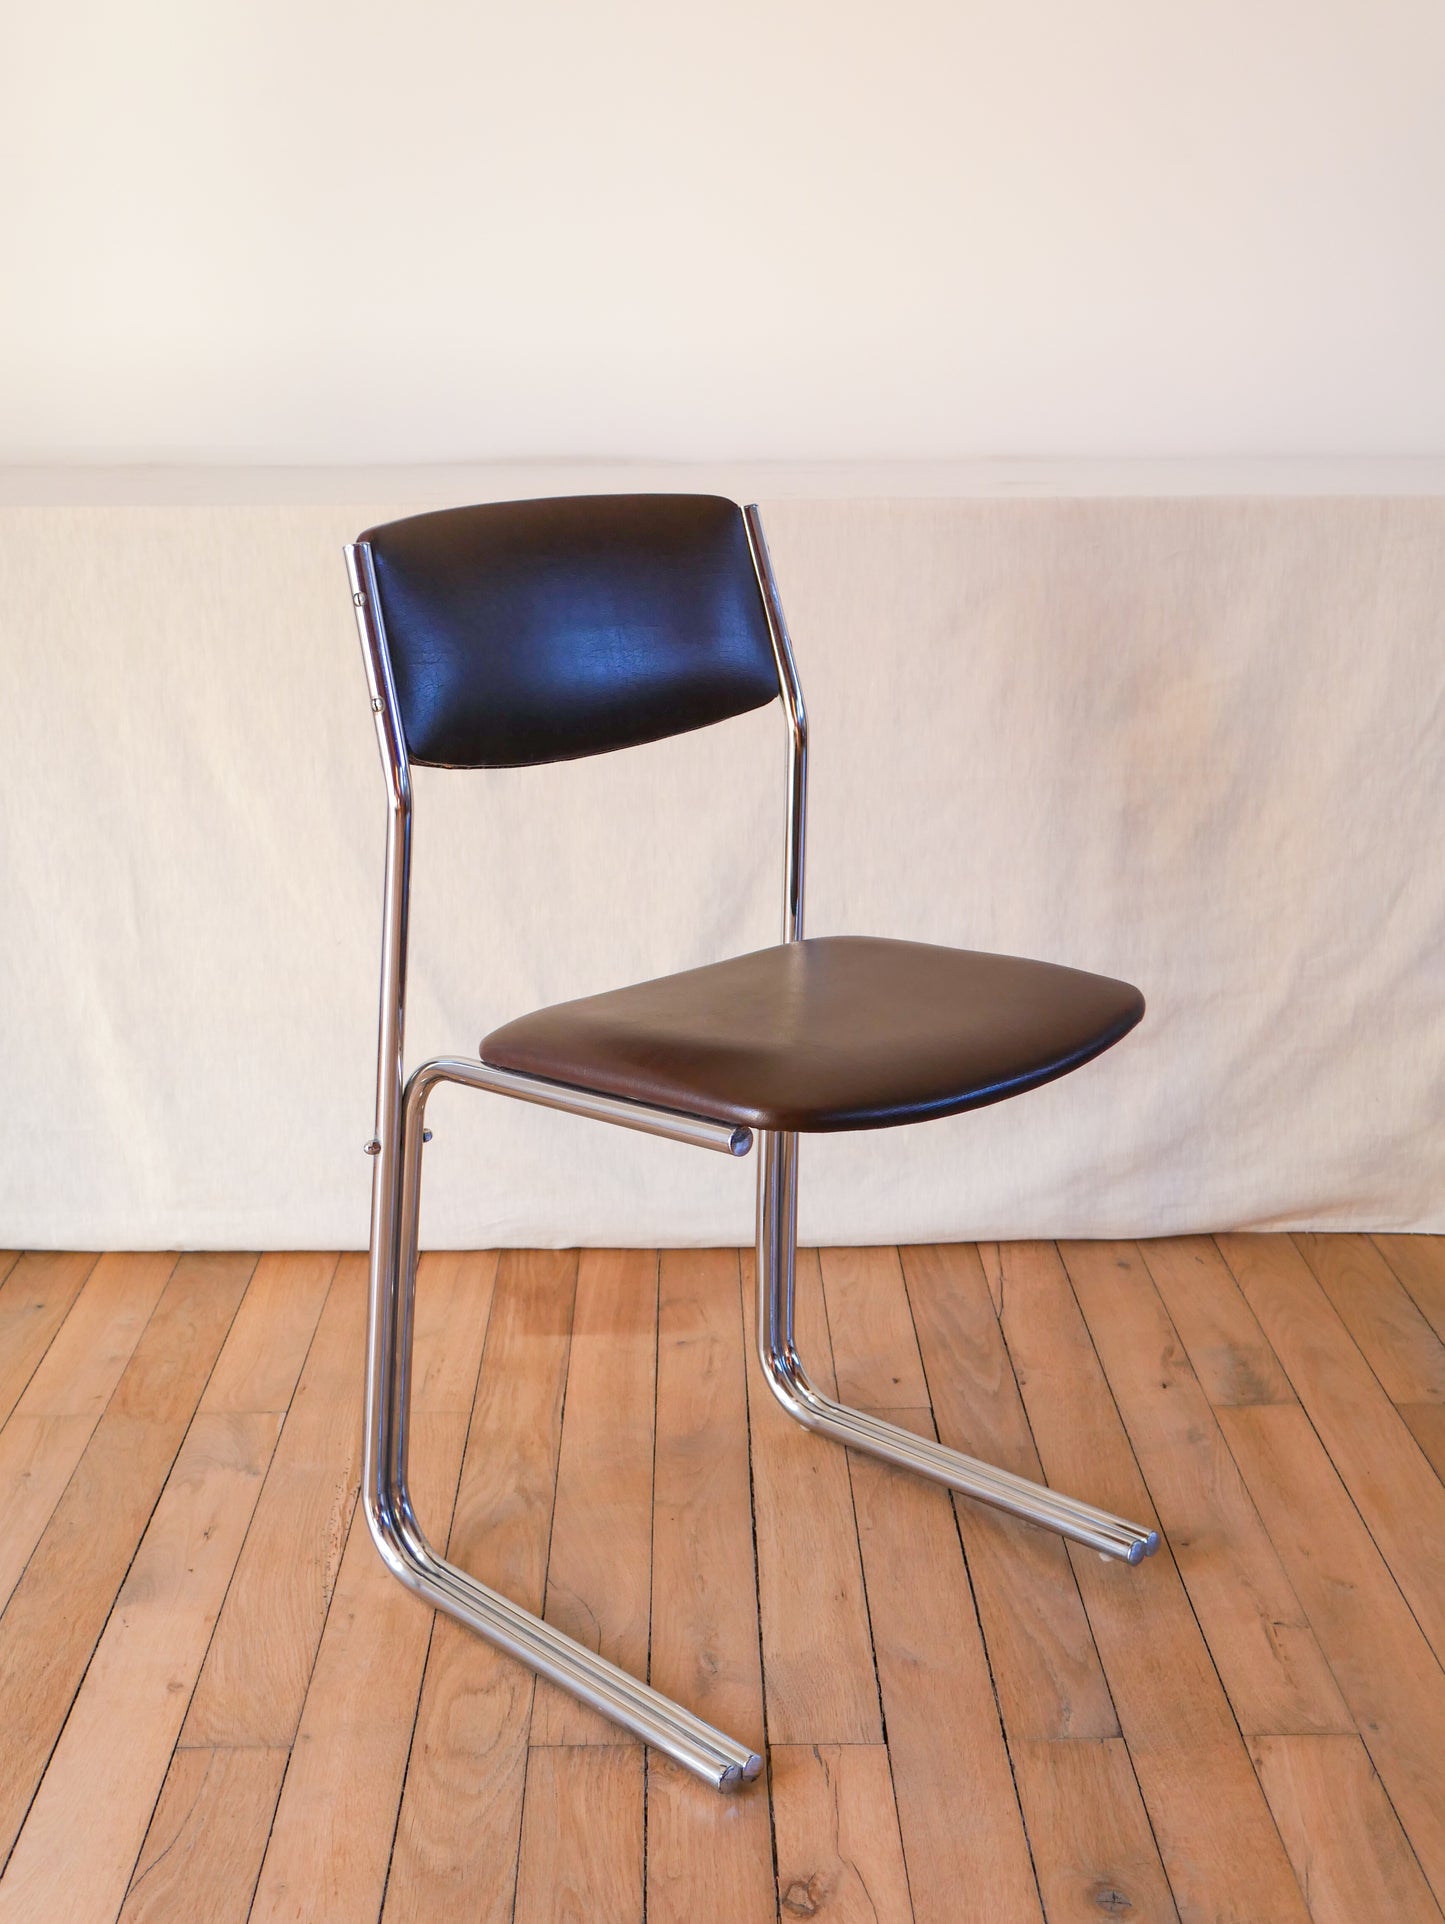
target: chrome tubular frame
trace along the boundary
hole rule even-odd
[[[759,1358],[769,1386],[785,1410],[806,1427],[1092,1547],[1103,1554],[1135,1565],[1158,1548],[1157,1533],[947,1448],[827,1397],[810,1380],[795,1347],[794,1321],[797,1191],[797,1139],[795,1134],[763,1132],[758,1175],[757,1253]],[[757,507],[745,511],[752,553],[768,615],[788,725],[787,800],[784,877],[783,941],[801,940],[803,931],[807,761],[807,722],[793,654]]]
[[[385,873],[375,1133],[366,1148],[373,1157],[363,1499],[368,1526],[382,1558],[406,1587],[720,1789],[728,1792],[759,1776],[761,1756],[447,1562],[428,1541],[413,1512],[408,1481],[411,1352],[426,1104],[433,1088],[443,1080],[583,1115],[734,1156],[747,1155],[754,1143],[749,1129],[638,1104],[453,1057],[426,1061],[403,1081],[412,797],[409,766],[369,546],[358,542],[344,551],[390,804]],[[759,1171],[757,1240],[759,1356],[769,1387],[789,1414],[808,1427],[1134,1564],[1157,1548],[1157,1534],[920,1438],[824,1396],[810,1381],[793,1343],[798,1138],[791,1133],[763,1132]],[[798,941],[803,935],[808,721],[758,509],[747,507],[746,527],[771,634],[788,728],[783,940]]]
[[[425,1063],[402,1085],[412,789],[369,548],[356,543],[345,551],[389,798],[375,1134],[367,1148],[374,1155],[362,1498],[370,1532],[387,1566],[410,1590],[670,1756],[719,1790],[730,1791],[759,1775],[761,1756],[447,1562],[426,1539],[411,1504],[408,1476],[411,1347],[425,1110],[429,1093],[440,1081],[451,1081],[605,1120],[736,1156],[753,1147],[749,1130],[610,1098],[462,1060],[440,1059]]]

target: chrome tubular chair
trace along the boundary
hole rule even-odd
[[[364,1482],[365,1515],[382,1558],[409,1588],[722,1790],[732,1790],[759,1774],[760,1756],[448,1563],[426,1539],[408,1497],[409,1377],[425,1110],[433,1086],[452,1081],[741,1157],[761,1138],[757,1213],[758,1347],[762,1371],[783,1409],[807,1427],[1134,1565],[1158,1546],[1155,1532],[940,1446],[829,1398],[811,1379],[794,1343],[797,1132],[885,1128],[1001,1101],[1064,1074],[1109,1048],[1142,1018],[1143,998],[1130,985],[1048,964],[903,942],[803,936],[807,726],[793,655],[757,510],[705,495],[594,496],[498,504],[420,515],[371,529],[345,551],[389,797],[371,1227]],[[403,1077],[412,763],[471,768],[530,765],[627,747],[724,720],[781,697],[788,727],[783,942],[774,948],[525,1015],[486,1037],[478,1059],[434,1058]]]

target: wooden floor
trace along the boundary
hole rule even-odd
[[[1445,1882],[1445,1252],[1442,1240],[1341,1235],[824,1251],[801,1258],[800,1328],[817,1373],[848,1400],[1162,1529],[1167,1548],[1132,1571],[841,1450],[790,1425],[749,1366],[751,1258],[729,1251],[431,1255],[420,1279],[414,1474],[422,1517],[457,1560],[767,1753],[768,1783],[723,1800],[414,1600],[382,1569],[356,1506],[365,1262],[355,1255],[24,1255],[0,1271],[0,1924],[422,1920],[869,1920],[1240,1920],[1440,1924]]]

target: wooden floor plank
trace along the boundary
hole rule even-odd
[[[214,1413],[272,1411],[286,1414],[339,1259],[335,1253],[305,1252],[267,1253],[260,1256],[239,1312],[205,1393],[204,1408]]]
[[[70,1309],[16,1405],[16,1415],[87,1416],[99,1420],[179,1258],[174,1253],[142,1252],[101,1255],[94,1263]]]
[[[912,1924],[913,1915],[894,1802],[888,1752],[881,1743],[851,1745],[805,1744],[771,1746],[770,1762],[782,1919],[817,1918],[828,1924]]]
[[[644,1761],[641,1745],[586,1744],[535,1748],[529,1757],[514,1919],[519,1924],[640,1924],[643,1916],[644,1846]]]
[[[121,1907],[167,1769],[189,1698],[281,1424],[279,1413],[199,1413],[192,1423],[124,1583],[0,1883],[0,1919],[5,1924],[50,1924],[61,1916],[77,1924],[109,1924]]]
[[[1358,1736],[1279,1736],[1256,1738],[1252,1746],[1255,1763],[1301,1885],[1308,1895],[1313,1924],[1357,1924],[1360,1919],[1390,1919],[1392,1924],[1441,1924],[1441,1914]]]
[[[1371,1238],[1438,1337],[1445,1342],[1445,1235],[1377,1234]]]
[[[1441,1796],[1441,1760],[1445,1755],[1445,1676],[1304,1413],[1298,1407],[1221,1411],[1221,1422],[1232,1451],[1321,1643],[1375,1766],[1438,1899],[1445,1902],[1445,1802]]]
[[[779,1406],[757,1367],[749,1367],[747,1380],[760,1604],[762,1614],[769,1739],[771,1745],[881,1743],[879,1701],[846,1453],[835,1443],[807,1432]],[[798,1343],[811,1376],[827,1394],[835,1393],[831,1349],[816,1252],[804,1249],[798,1255],[796,1320]],[[741,1265],[749,1362],[756,1351],[755,1259],[746,1254]]]
[[[17,1410],[0,1433],[0,1611],[4,1611],[94,1432],[97,1423],[92,1417],[26,1415]]]
[[[118,1924],[245,1924],[289,1753],[285,1748],[244,1747],[229,1749],[178,1748],[174,1754]]]
[[[902,1286],[899,1251],[892,1246],[880,1248],[829,1248],[818,1252],[825,1283],[833,1356],[839,1399],[846,1403],[879,1411],[920,1408],[928,1404],[928,1390],[906,1293]]]
[[[986,1655],[948,1491],[852,1452],[851,1467],[896,1804],[915,1916],[921,1924],[977,1924],[1003,1917],[1020,1924],[1042,1916]],[[889,1410],[889,1419],[931,1436],[931,1413]],[[949,1757],[950,1792],[938,1782],[937,1758]]]
[[[655,1250],[583,1251],[579,1263],[546,1583],[546,1620],[635,1676],[646,1678],[650,1629],[652,1504],[657,1326],[658,1259]],[[537,1682],[529,1733],[532,1745],[629,1742],[617,1726],[544,1679]]]
[[[1220,1682],[1167,1548],[1136,1569],[1071,1546],[1071,1558],[1146,1806],[1181,1917],[1269,1918],[1272,1924],[1303,1924],[1304,1904]],[[1145,1524],[1153,1520],[1148,1494],[1057,1252],[1050,1243],[1018,1243],[1005,1249],[1004,1329],[1042,1461],[1050,1482],[1102,1507]]]
[[[1054,1535],[958,1497],[955,1501],[1048,1924],[1100,1915],[1174,1918],[1173,1906],[1066,1550]],[[901,1251],[941,1440],[1038,1482],[1043,1474],[994,1307],[1004,1301],[1005,1259],[994,1246],[994,1286],[969,1245]]]
[[[357,1505],[251,1910],[256,1924],[290,1924],[298,1915],[324,1917],[342,1924],[379,1915],[432,1616],[382,1564]],[[486,1260],[449,1253],[423,1256],[417,1280],[413,1382],[412,1477],[421,1524],[444,1541],[454,1503],[485,1325]]]
[[[1401,1404],[1396,1406],[1422,1451],[1440,1479],[1445,1483],[1445,1405],[1435,1402],[1414,1404]]]
[[[335,1272],[183,1729],[181,1743],[220,1751],[239,1746],[289,1746],[293,1740],[339,1567],[361,1474],[361,1417],[367,1281],[365,1256],[352,1254],[342,1258]]]
[[[962,1497],[955,1504],[1007,1738],[1102,1738],[1119,1735],[1117,1719],[1062,1538]],[[1037,1482],[1043,1475],[981,1262],[971,1246],[909,1247],[900,1253],[940,1440],[954,1448]]]
[[[1126,1243],[1066,1242],[1059,1249],[1171,1550],[1243,1733],[1351,1732],[1355,1727],[1306,1617],[1240,1476],[1231,1454],[1136,1246]]]
[[[255,1264],[251,1255],[191,1255],[179,1260],[0,1622],[0,1806],[0,1856],[7,1857],[142,1534],[171,1468]]]
[[[660,1274],[651,1669],[654,1686],[761,1752],[764,1725],[747,1436],[744,1339],[738,1254],[729,1250],[663,1251]],[[777,1916],[768,1801],[750,1792],[722,1799],[655,1752],[648,1754],[647,1900],[649,1924],[732,1924]]]
[[[1101,1917],[1117,1917],[1143,1924],[1175,1924],[1178,1916],[1141,1799],[1126,1747],[1122,1739],[1025,1741],[1010,1746],[1048,1924],[1096,1924]]]
[[[437,1618],[416,1718],[386,1894],[386,1924],[506,1923],[513,1903],[533,1685],[531,1672],[447,1617]],[[577,1255],[566,1252],[505,1252],[500,1260],[448,1551],[449,1559],[535,1614],[542,1604],[577,1270]]]
[[[1187,1350],[1194,1372],[1211,1404],[1217,1407],[1294,1402],[1294,1389],[1213,1240],[1205,1235],[1140,1241],[1137,1245],[1175,1328]]]
[[[1295,1245],[1284,1236],[1232,1235],[1218,1239],[1224,1255],[1286,1369],[1331,1458],[1378,1544],[1438,1658],[1445,1660],[1445,1490]]]
[[[24,1254],[13,1264],[0,1286],[0,1425],[8,1419],[40,1361],[65,1320],[83,1284],[99,1258],[93,1253],[44,1251]]]
[[[1396,1402],[1445,1402],[1445,1344],[1434,1332],[1369,1236],[1296,1232],[1292,1239],[1391,1399]]]
[[[4,1609],[80,1458],[176,1263],[175,1255],[102,1255],[0,1433],[0,1612]]]
[[[1000,1712],[949,1492],[857,1453],[850,1453],[850,1467],[900,1828],[916,1916],[925,1923],[1002,1916],[1023,1920],[1040,1916],[1038,1895],[1000,1723]],[[927,1436],[935,1433],[922,1358],[898,1250],[823,1251],[821,1270],[842,1398],[865,1407],[871,1388],[887,1399],[910,1387],[926,1400],[911,1410],[890,1401],[875,1412]],[[965,1804],[940,1798],[929,1759],[949,1750],[973,1793]]]

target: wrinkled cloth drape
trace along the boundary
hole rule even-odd
[[[1154,1234],[1227,1226],[1445,1228],[1445,502],[1435,499],[781,500],[764,510],[813,724],[808,931],[885,934],[1049,958],[1133,980],[1150,1002],[1144,1026],[1096,1065],[1010,1104],[920,1128],[803,1143],[800,1232],[806,1242]],[[367,1235],[384,797],[339,549],[361,526],[405,509],[372,506],[41,507],[0,510],[0,646],[5,694],[0,912],[0,1236],[9,1246],[359,1246]],[[780,913],[784,733],[776,707],[671,743],[546,770],[418,774],[409,1056],[474,1052],[482,1033],[523,1010],[775,941]],[[437,1246],[738,1243],[750,1239],[752,1166],[451,1088],[432,1102],[423,1238]]]

